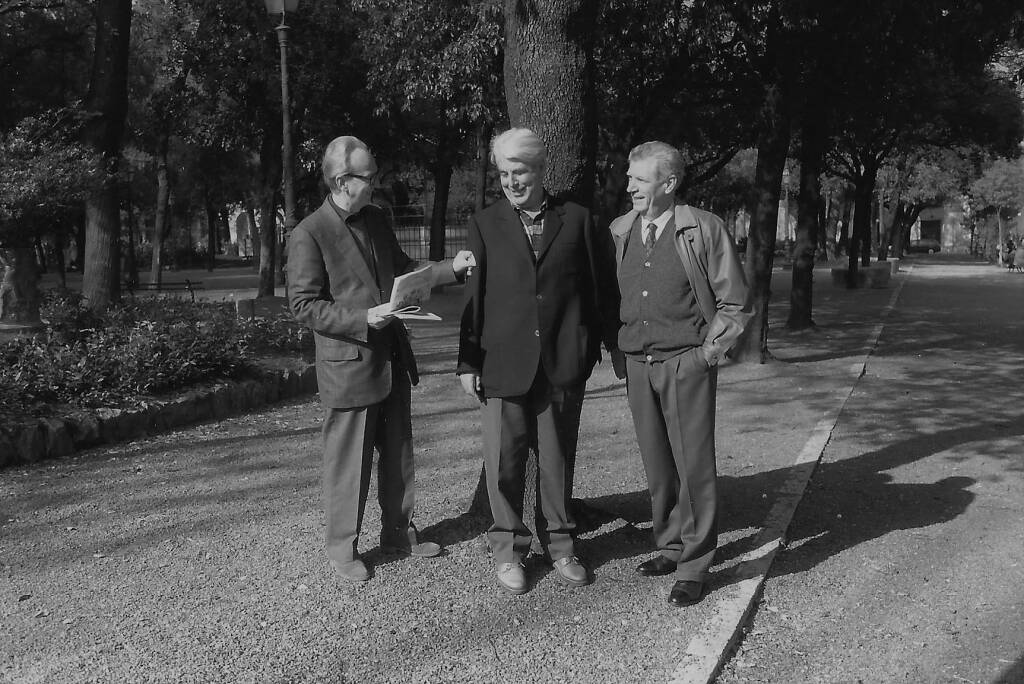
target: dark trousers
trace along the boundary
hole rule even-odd
[[[382,514],[381,542],[407,545],[416,532],[411,526],[414,502],[414,473],[411,420],[411,390],[407,374],[393,365],[392,391],[382,402],[366,407],[347,409],[326,409],[323,426],[323,491],[326,514],[326,553],[333,561],[346,562],[358,557],[357,544],[369,489],[374,447],[378,452],[378,498]]]
[[[531,544],[531,533],[523,521],[526,465],[531,445],[536,447],[538,455],[538,499],[541,515],[537,516],[538,538],[553,560],[574,554],[572,537],[575,527],[569,505],[572,486],[572,474],[584,386],[565,389],[552,388],[543,370],[539,369],[528,394],[512,397],[488,398],[482,408],[483,444],[487,488],[493,520],[487,535],[496,563],[518,562],[528,554]]]
[[[627,356],[627,392],[652,501],[652,519],[655,544],[662,555],[677,562],[676,579],[704,581],[712,563],[717,543],[717,483],[714,436],[717,377],[717,367],[709,369],[696,348],[665,361],[649,363]]]

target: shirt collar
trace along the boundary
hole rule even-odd
[[[521,217],[524,215],[534,220],[548,209],[548,197],[546,193],[538,209],[532,211],[523,209],[514,205],[512,205],[515,212]]]
[[[659,235],[671,219],[673,215],[674,206],[671,206],[652,221],[645,218],[641,217],[642,224],[645,228],[652,223],[654,223],[656,227],[656,235]]]

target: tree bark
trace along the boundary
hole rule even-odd
[[[125,205],[128,231],[125,258],[125,266],[126,270],[125,279],[132,284],[137,284],[139,280],[138,268],[135,249],[136,245],[135,233],[136,217],[130,191],[130,185],[125,189]]]
[[[870,237],[871,207],[878,168],[874,165],[867,165],[857,179],[854,190],[854,212],[850,243],[848,277],[847,284],[849,288],[857,287],[858,258],[865,267],[870,265]],[[865,247],[867,249],[865,262],[864,257]]]
[[[822,202],[820,179],[824,166],[825,144],[825,130],[821,111],[805,111],[801,139],[800,170],[800,188],[798,202],[798,213],[792,271],[792,285],[790,299],[790,311],[787,323],[788,328],[797,330],[815,326],[812,316],[813,300],[813,273],[815,262],[815,252],[818,242]]]
[[[157,151],[157,193],[152,241],[151,269],[150,282],[158,288],[162,282],[162,258],[163,244],[168,232],[168,217],[170,190],[168,172],[168,162],[169,136],[165,131],[160,138]]]
[[[217,233],[219,221],[216,209],[210,196],[209,189],[205,194],[205,204],[207,239],[207,256],[206,271],[211,272],[215,269],[217,248]]]
[[[103,157],[104,176],[101,188],[86,200],[86,248],[82,293],[92,309],[100,310],[120,298],[119,247],[120,222],[117,177],[122,136],[127,109],[127,73],[132,13],[132,0],[98,0],[96,4],[97,19],[93,68],[85,109],[96,116],[85,128],[84,141]]]
[[[771,292],[770,287],[778,221],[779,200],[785,162],[790,140],[790,118],[783,88],[778,82],[767,86],[761,112],[762,123],[758,141],[758,154],[754,177],[755,196],[747,242],[745,270],[750,288],[754,315],[733,351],[735,361],[765,363],[771,358],[768,348],[768,306]]]
[[[593,40],[597,10],[597,0],[505,0],[505,28],[504,83],[510,122],[513,126],[530,128],[545,141],[549,153],[544,185],[552,193],[569,197],[587,206],[591,206],[593,194],[597,133],[593,79]]]
[[[442,261],[445,257],[445,244],[447,221],[447,211],[453,168],[446,159],[439,157],[433,165],[432,173],[434,182],[433,202],[429,228],[429,260],[434,261]]]
[[[474,186],[474,210],[481,211],[486,205],[487,178],[489,166],[489,153],[490,141],[493,131],[493,124],[485,122],[479,125],[477,139],[477,165],[475,171]]]
[[[270,297],[275,296],[275,287],[278,275],[276,271],[276,248],[277,242],[276,219],[276,198],[282,175],[281,141],[282,132],[278,120],[269,114],[265,123],[260,156],[260,191],[259,202],[261,217],[259,259],[259,278],[257,298]]]
[[[245,213],[248,221],[249,241],[249,252],[252,258],[254,271],[259,272],[259,233],[257,226],[255,202],[254,198],[250,197],[247,202],[245,208]]]

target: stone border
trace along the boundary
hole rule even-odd
[[[210,388],[189,391],[168,400],[154,400],[144,408],[123,410],[106,408],[93,411],[79,411],[60,418],[44,418],[12,428],[0,429],[0,468],[68,455],[85,448],[143,437],[207,420],[217,420],[284,399],[317,393],[315,365],[305,364],[301,369],[268,369],[261,379],[222,383]]]

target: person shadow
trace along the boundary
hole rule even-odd
[[[720,533],[734,538],[719,547],[709,583],[712,589],[731,585],[747,577],[765,541],[766,525],[777,499],[814,470],[801,501],[807,508],[803,516],[798,510],[785,533],[793,536],[785,540],[794,552],[773,568],[773,575],[804,572],[838,553],[894,531],[918,529],[948,522],[963,514],[977,497],[970,489],[978,480],[965,474],[950,474],[931,482],[901,482],[888,472],[977,440],[980,434],[1020,435],[1024,430],[1020,425],[995,423],[953,428],[939,433],[915,435],[859,456],[817,464],[796,465],[742,476],[719,476],[720,509],[719,514]],[[648,491],[637,491],[592,498],[585,503],[621,523],[584,541],[581,551],[595,569],[614,560],[653,553]]]

